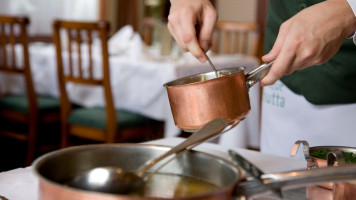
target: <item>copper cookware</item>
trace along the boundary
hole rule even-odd
[[[346,165],[342,152],[350,152],[356,154],[356,148],[352,147],[340,146],[317,146],[309,147],[308,141],[300,140],[295,143],[292,150],[291,157],[295,155],[300,145],[303,144],[303,151],[305,158],[307,162],[308,169],[329,167],[332,166],[341,166]],[[347,181],[345,182],[336,182],[338,183],[331,182],[327,182],[321,183],[318,185],[324,189],[322,189],[315,187],[307,188],[308,193],[310,198],[315,199],[325,199],[320,197],[320,191],[323,191],[324,195],[329,199],[338,200],[344,200],[353,199],[356,195],[356,181]],[[326,159],[322,159],[314,156],[311,156],[312,152],[319,151],[322,150],[328,150],[330,151]],[[316,190],[317,192],[312,193]]]
[[[235,123],[245,117],[248,113],[250,109],[250,104],[249,100],[248,89],[263,78],[268,72],[273,62],[264,64],[245,75],[244,67],[229,68],[218,70],[219,76],[217,79],[214,71],[189,76],[169,82],[163,85],[166,87],[173,116],[176,126],[186,131],[193,131],[200,128],[208,122],[216,118],[223,118],[227,120],[231,123]]]
[[[356,165],[352,165],[337,167],[329,167],[307,170],[267,174],[261,174],[259,182],[249,181],[242,181],[240,171],[238,166],[229,160],[198,151],[190,150],[170,162],[162,168],[159,169],[158,173],[172,175],[179,177],[191,177],[214,184],[217,188],[200,191],[194,195],[182,194],[179,197],[175,196],[183,186],[183,191],[187,191],[187,181],[180,185],[181,180],[159,178],[157,181],[157,186],[153,188],[151,196],[137,196],[119,195],[82,190],[71,187],[67,184],[72,178],[81,173],[90,169],[101,166],[116,166],[128,170],[136,170],[146,162],[170,150],[170,147],[156,145],[138,144],[102,144],[98,145],[89,145],[72,147],[52,152],[42,156],[35,161],[32,166],[33,171],[39,178],[39,200],[64,200],[71,199],[82,200],[92,200],[96,199],[105,200],[133,200],[156,199],[213,200],[228,200],[233,197],[251,197],[255,195],[260,195],[266,192],[270,189],[277,191],[286,188],[291,188],[323,181],[338,180],[349,180],[356,177]],[[178,183],[179,187],[175,187]]]
[[[328,155],[327,160],[326,160],[311,156],[312,160],[316,162],[318,167],[337,166],[342,166],[347,165],[345,162],[342,152],[350,152],[355,154],[356,152],[356,148],[351,147],[339,146],[315,146],[310,148],[310,152],[321,150],[330,150],[330,153]],[[332,199],[335,200],[345,200],[354,199],[356,195],[356,181],[346,181],[344,182],[336,182],[338,183],[329,182],[321,184],[318,184],[322,187],[328,189],[332,191]]]
[[[180,176],[192,177],[215,184],[219,188],[194,195],[189,195],[172,198],[176,195],[178,190],[184,189],[185,185],[174,188],[179,184],[180,180],[165,178],[161,179],[161,182],[145,197],[103,193],[78,189],[71,187],[67,184],[72,178],[90,169],[102,166],[116,166],[128,171],[136,171],[147,162],[161,155],[172,148],[165,146],[142,144],[100,144],[98,145],[88,145],[71,147],[49,153],[37,159],[32,166],[35,174],[39,177],[39,200],[66,200],[70,199],[81,200],[133,200],[156,199],[202,199],[219,200],[230,199],[235,184],[239,181],[240,173],[238,168],[231,162],[221,158],[204,153],[190,150],[171,161],[158,171],[160,174],[170,174]],[[156,165],[151,168],[152,172],[160,166]]]

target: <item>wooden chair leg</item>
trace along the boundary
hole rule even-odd
[[[37,131],[37,123],[30,123],[29,125],[28,140],[27,144],[28,143],[26,159],[25,164],[27,166],[31,165],[32,162],[34,158],[35,154],[36,139]]]

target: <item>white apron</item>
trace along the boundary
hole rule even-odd
[[[264,87],[263,92],[262,114],[261,135],[261,152],[288,157],[295,141],[300,140],[307,140],[310,146],[325,146],[327,145],[356,147],[356,104],[332,105],[314,105],[308,102],[303,96],[295,94],[280,81],[273,85]],[[302,149],[300,148],[298,152],[298,158],[302,158]]]

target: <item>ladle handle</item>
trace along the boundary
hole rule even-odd
[[[274,61],[273,61],[269,63],[265,63],[261,65],[247,74],[246,75],[246,85],[248,89],[250,88],[262,79],[269,71],[271,66],[273,65]]]
[[[196,144],[198,144],[214,137],[220,134],[229,124],[230,123],[226,120],[221,118],[217,118],[205,124],[205,125],[200,129],[187,138],[187,139],[178,145],[174,147],[167,152],[161,156],[155,159],[146,165],[140,170],[139,170],[138,174],[141,178],[145,171],[146,171],[150,168],[155,164],[160,161],[172,154],[179,152],[186,149],[186,148]]]

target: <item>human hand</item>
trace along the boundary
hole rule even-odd
[[[261,81],[261,85],[268,85],[272,84],[284,75],[290,74],[296,70],[303,69],[310,66],[317,65],[327,62],[332,56],[336,54],[345,39],[352,34],[356,29],[356,19],[354,14],[346,0],[328,0],[312,6],[303,10],[282,24],[279,31],[276,41],[271,51],[261,58],[265,62],[275,61],[269,72]]]
[[[203,51],[207,51],[209,49],[214,26],[217,19],[217,13],[215,9],[209,1],[210,0],[172,0],[171,5],[170,12],[168,18],[168,28],[171,34],[175,39],[179,46],[185,51],[190,51],[192,55],[199,59],[200,62],[205,62],[206,58]],[[200,31],[197,39],[197,33],[195,27],[197,23],[200,27]]]

